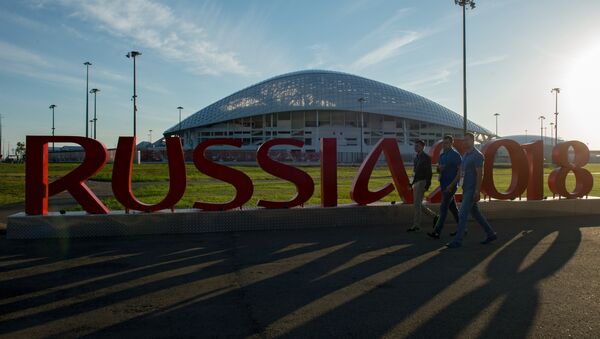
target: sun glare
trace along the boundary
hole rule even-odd
[[[600,94],[600,45],[587,50],[577,57],[571,66],[566,83],[567,86],[564,89],[565,99],[568,99],[570,108],[577,117],[596,123],[600,121],[598,98]]]

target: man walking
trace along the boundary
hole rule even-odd
[[[461,163],[461,177],[463,192],[463,197],[460,205],[458,226],[457,233],[452,242],[445,245],[449,248],[457,248],[461,246],[468,217],[470,213],[474,218],[483,228],[487,236],[480,244],[487,244],[497,239],[496,233],[480,211],[477,203],[480,199],[480,191],[482,179],[484,157],[481,152],[474,147],[474,135],[471,133],[466,133],[464,139],[466,150]]]
[[[429,188],[431,184],[432,173],[431,160],[429,156],[424,151],[425,142],[422,140],[417,140],[414,146],[416,154],[414,161],[413,174],[413,178],[411,186],[413,191],[413,199],[414,211],[413,224],[411,228],[407,229],[408,233],[420,230],[422,212],[435,217],[436,215],[432,210],[423,205],[423,198],[424,194]]]
[[[434,228],[433,232],[427,233],[431,238],[439,239],[441,231],[444,225],[448,210],[450,210],[458,223],[459,217],[454,197],[460,177],[461,156],[453,147],[453,137],[447,134],[442,141],[443,151],[439,158],[439,167],[440,175],[439,179],[442,192],[442,198],[440,208],[439,217],[434,218]]]

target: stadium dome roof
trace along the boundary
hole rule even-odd
[[[363,112],[381,114],[437,124],[462,129],[463,121],[462,116],[432,101],[411,92],[380,82],[346,73],[320,70],[306,70],[281,75],[266,80],[237,92],[210,105],[193,114],[181,122],[181,130],[209,125],[229,120],[276,112],[315,110],[329,110],[360,111],[358,99],[364,96]],[[491,135],[492,132],[470,121],[467,128],[473,132]],[[163,133],[165,134],[176,132],[179,128],[178,123]]]

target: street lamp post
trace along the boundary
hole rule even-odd
[[[133,133],[134,139],[136,136],[136,119],[137,105],[136,84],[136,57],[141,55],[141,53],[137,51],[132,51],[127,53],[126,57],[128,58],[132,58],[133,60],[133,97],[132,95],[133,103]]]
[[[50,110],[51,108],[52,114],[52,129],[51,127],[52,132],[52,136],[56,135],[55,134],[55,110],[56,106],[55,104],[51,104],[49,107]],[[53,141],[52,146],[52,150],[54,153],[54,148],[55,146]],[[87,123],[86,126],[87,128]]]
[[[560,92],[560,88],[554,88],[550,91],[554,93],[555,93],[555,111],[554,116],[555,114],[554,131],[554,143],[556,146],[557,142],[557,127],[558,107],[558,95]]]
[[[86,124],[85,136],[87,139],[88,135],[88,130],[89,110],[89,66],[92,65],[89,61],[84,63],[86,67],[86,116],[85,118]]]
[[[537,118],[540,120],[540,134],[542,142],[543,143],[544,143],[543,132],[544,132],[544,128],[543,123],[544,125],[545,116],[541,115]]]
[[[475,8],[475,0],[455,0],[455,4],[462,7],[463,31],[462,29],[463,41],[463,133],[467,132],[467,105],[466,72],[466,7],[469,6],[471,10]]]
[[[555,123],[551,122],[550,123],[551,135],[553,132]],[[556,145],[555,139],[553,142],[553,145]]]
[[[178,134],[181,138],[181,114],[183,107],[179,106],[177,108],[179,111],[179,119],[178,130]]]
[[[364,120],[363,105],[366,100],[364,97],[362,97],[358,99],[358,100],[360,108],[360,117],[361,121],[360,126],[360,137],[359,139],[360,145],[361,163],[363,160],[363,152],[364,126]]]
[[[497,113],[494,113],[495,119],[495,133],[497,139],[498,136],[498,116],[501,114]]]
[[[97,121],[97,112],[96,97],[98,92],[100,92],[100,90],[96,88],[92,88],[94,89],[90,90],[90,93],[94,94],[94,116],[92,120],[93,120],[93,138],[96,139],[97,137],[97,127],[96,129]]]

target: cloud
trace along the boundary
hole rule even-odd
[[[134,43],[150,49],[169,60],[184,63],[193,71],[200,74],[209,74],[216,75],[226,73],[242,75],[250,74],[248,68],[242,64],[235,53],[224,50],[213,41],[204,27],[200,26],[193,22],[177,16],[169,6],[148,0],[76,1],[66,1],[75,11],[74,15],[84,20],[94,22],[97,28],[108,32],[113,35],[128,39],[133,39]]]
[[[473,61],[468,63],[468,66],[477,66],[490,64],[498,62],[505,60],[508,56],[506,55],[500,55],[496,56],[492,56],[485,58]]]
[[[402,87],[405,88],[415,89],[438,85],[439,84],[447,82],[449,77],[453,73],[447,69],[442,69],[435,72],[419,77],[419,79],[404,83]]]
[[[85,82],[84,78],[80,75],[71,75],[75,72],[80,71],[84,68],[76,69],[72,63],[67,63],[62,60],[45,55],[39,54],[34,51],[23,48],[4,41],[0,41],[0,71],[26,76],[32,78],[73,87],[81,87]],[[105,79],[110,79],[109,74],[115,74],[108,71],[103,71],[99,77]],[[104,83],[97,83],[102,89],[113,89],[114,87]]]
[[[7,62],[14,62],[18,61],[24,64],[30,64],[40,66],[48,66],[48,62],[41,56],[35,53],[30,51],[11,44],[6,42],[0,41],[0,60]]]
[[[402,47],[408,45],[417,40],[421,37],[419,33],[412,31],[403,33],[403,35],[392,38],[379,47],[365,54],[356,60],[351,66],[354,69],[360,70],[388,59],[398,54]]]
[[[307,68],[312,69],[322,67],[328,64],[331,57],[330,52],[328,45],[324,44],[316,44],[308,47],[308,49],[312,52],[313,56],[313,60],[305,66]]]

